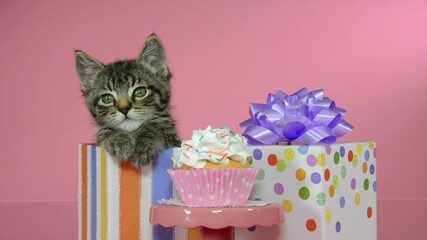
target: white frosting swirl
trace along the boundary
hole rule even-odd
[[[202,168],[206,165],[207,161],[217,164],[226,165],[229,163],[230,158],[235,161],[246,164],[246,160],[250,155],[247,146],[247,139],[241,135],[233,133],[229,128],[213,129],[209,126],[206,130],[197,130],[193,131],[192,138],[191,140],[184,141],[181,145],[182,153],[178,158],[176,163],[178,168],[184,164],[194,168]]]

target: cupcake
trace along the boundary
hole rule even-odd
[[[197,130],[193,132],[191,140],[184,141],[181,146],[182,151],[175,161],[175,168],[168,171],[180,196],[184,203],[190,206],[212,207],[221,206],[241,206],[246,204],[255,182],[258,169],[251,168],[248,160],[252,157],[247,148],[247,140],[242,136],[233,132],[229,128],[215,129],[209,127],[204,130]]]

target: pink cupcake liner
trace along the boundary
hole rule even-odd
[[[259,169],[249,168],[244,168],[240,169],[193,169],[189,170],[175,169],[169,169],[168,172],[182,200],[186,205],[193,206],[207,207],[222,206],[242,206],[246,204],[254,186]]]

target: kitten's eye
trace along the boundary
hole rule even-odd
[[[114,102],[114,96],[110,94],[103,94],[101,98],[103,103],[105,104],[109,104]]]
[[[133,93],[133,97],[138,98],[143,98],[147,93],[147,91],[145,87],[139,87],[135,89]]]

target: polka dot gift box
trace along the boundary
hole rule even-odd
[[[250,199],[267,200],[273,200],[282,205],[285,216],[285,224],[269,228],[258,226],[246,229],[236,230],[236,240],[257,240],[261,239],[278,240],[289,240],[310,239],[327,240],[342,239],[346,240],[359,239],[375,240],[377,235],[376,224],[376,146],[373,142],[359,143],[335,144],[328,146],[319,145],[311,146],[251,146],[253,157],[252,167],[261,168]]]
[[[248,240],[252,239],[287,240],[310,239],[327,240],[342,239],[346,240],[357,239],[375,240],[377,235],[376,226],[376,147],[374,142],[360,143],[334,144],[338,138],[352,131],[353,127],[344,120],[345,110],[337,107],[335,102],[324,96],[324,90],[310,91],[304,88],[289,96],[281,91],[268,95],[266,104],[250,104],[250,118],[240,124],[244,131],[243,135],[248,138],[252,151],[253,159],[252,166],[260,169],[251,199],[273,200],[282,205],[285,216],[285,224],[272,229],[257,226],[237,231],[237,239]],[[294,145],[282,145],[287,142]]]

